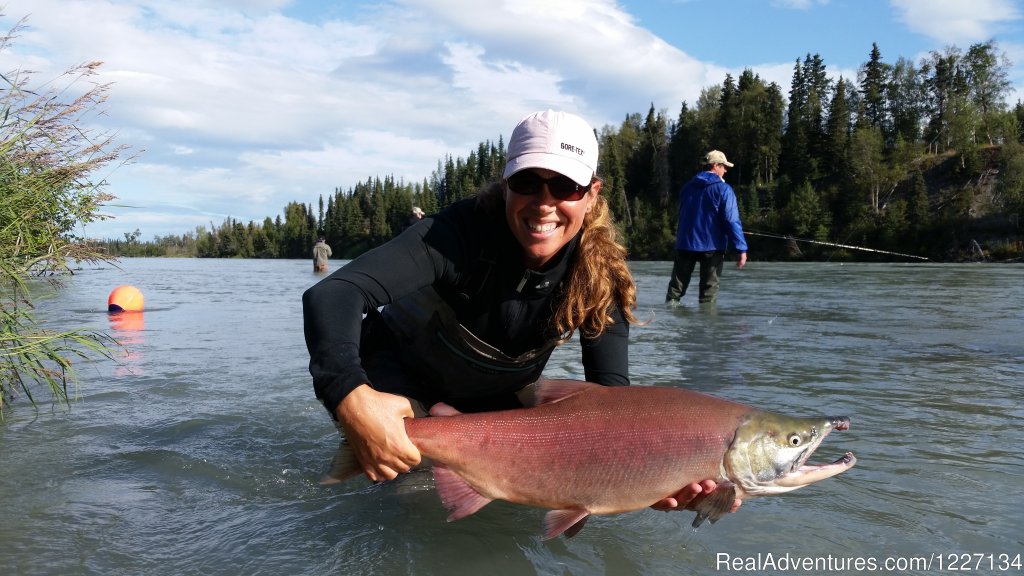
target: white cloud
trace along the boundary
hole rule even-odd
[[[945,45],[966,45],[989,40],[1005,30],[1009,23],[1021,19],[1021,11],[1013,0],[972,0],[968,2],[961,0],[889,0],[910,30],[927,36]]]
[[[526,109],[531,108],[525,100],[563,108],[571,105],[573,97],[560,90],[561,76],[552,70],[538,70],[516,61],[487,61],[484,47],[459,43],[447,43],[448,53],[441,59],[451,70],[453,87],[461,91],[476,104],[494,106],[504,109]],[[522,88],[529,87],[529,91]]]
[[[596,123],[619,122],[624,110],[645,110],[653,102],[659,106],[676,107],[685,99],[693,101],[707,84],[722,82],[725,69],[701,63],[636,24],[633,18],[612,1],[565,0],[558,2],[534,0],[524,2],[505,1],[498,10],[488,3],[466,3],[453,0],[441,1],[406,0],[402,4],[409,14],[417,14],[429,5],[431,23],[435,33],[460,40],[447,45],[467,47],[457,54],[463,58],[450,58],[445,62],[466,64],[470,55],[474,64],[456,71],[486,73],[491,81],[503,76],[502,85],[530,98],[504,99],[507,104],[519,103],[509,115],[521,114],[539,106],[523,109],[523,101],[570,108]],[[572,105],[563,104],[569,98]]]
[[[505,1],[497,5],[449,0],[406,0],[364,5],[356,17],[300,20],[283,16],[284,0],[258,3],[139,0],[8,0],[7,14],[32,13],[18,60],[30,55],[35,69],[52,76],[68,62],[99,58],[104,80],[114,82],[106,121],[142,153],[139,162],[114,171],[110,191],[132,209],[111,208],[119,219],[93,229],[124,229],[130,221],[154,227],[144,235],[173,233],[231,216],[246,222],[280,214],[288,201],[310,201],[379,174],[417,182],[429,175],[445,155],[463,156],[481,140],[506,136],[525,113],[549,107],[576,111],[597,126],[620,123],[624,114],[654,105],[676,111],[683,100],[695,101],[703,87],[721,82],[727,70],[701,63],[642,28],[613,0]],[[0,54],[0,64],[14,64],[11,54]]]

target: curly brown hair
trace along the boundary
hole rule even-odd
[[[617,241],[618,231],[613,223],[608,203],[599,193],[584,219],[577,248],[569,265],[567,281],[563,283],[563,297],[552,316],[551,327],[565,342],[578,328],[587,338],[594,338],[603,333],[614,320],[611,314],[615,307],[619,308],[629,323],[639,323],[632,310],[636,307],[636,288],[626,260],[627,249]],[[477,202],[487,211],[504,209],[505,183],[500,181],[493,183],[478,193]]]

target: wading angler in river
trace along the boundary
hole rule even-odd
[[[372,481],[389,480],[419,464],[422,448],[408,434],[431,407],[441,402],[462,412],[487,412],[524,407],[556,346],[570,342],[578,347],[585,380],[607,387],[628,387],[629,327],[635,320],[636,289],[598,175],[598,142],[592,126],[575,114],[549,110],[526,115],[511,133],[502,178],[476,193],[416,222],[392,240],[359,256],[303,293],[305,336],[315,392],[347,438],[363,473]],[[718,470],[709,470],[709,477],[696,477],[655,504],[658,509],[682,509],[713,493]]]

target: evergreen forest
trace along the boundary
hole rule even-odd
[[[788,91],[749,70],[702,90],[695,103],[683,102],[677,112],[626,113],[619,126],[606,125],[598,131],[603,188],[633,260],[671,260],[674,246],[678,189],[701,168],[700,160],[709,149],[721,149],[735,165],[725,177],[736,191],[752,260],[903,260],[906,254],[938,261],[1019,261],[1024,254],[1020,217],[1024,209],[1024,104],[1008,105],[1010,63],[993,40],[963,49],[952,47],[932,52],[917,63],[902,57],[887,63],[874,43],[856,78],[829,78],[825,62],[816,54],[796,59]],[[315,238],[325,236],[336,258],[351,258],[390,239],[406,227],[413,205],[431,214],[500,178],[506,156],[501,136],[483,142],[463,156],[440,159],[435,170],[418,183],[377,176],[319,198],[316,205],[297,201],[287,204],[282,215],[244,223],[233,218],[183,234],[140,241],[141,231],[99,243],[111,256],[182,256],[264,258],[308,258]]]

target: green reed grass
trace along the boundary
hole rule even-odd
[[[0,419],[5,405],[22,394],[34,407],[38,403],[33,388],[45,388],[54,401],[67,405],[71,397],[68,385],[76,383],[74,362],[99,357],[110,359],[117,342],[101,332],[82,330],[53,330],[45,327],[35,316],[33,294],[62,288],[61,278],[72,273],[71,263],[114,261],[91,247],[78,235],[83,225],[106,218],[99,210],[115,197],[104,191],[105,181],[96,177],[97,171],[127,162],[120,159],[126,148],[115,145],[110,135],[93,130],[94,118],[101,113],[110,86],[93,81],[100,63],[92,62],[72,67],[57,79],[35,86],[32,74],[20,71],[0,73]],[[0,38],[0,51],[6,50],[24,26],[24,20]]]

